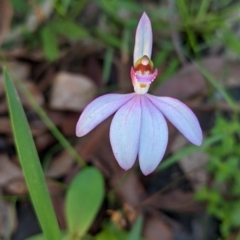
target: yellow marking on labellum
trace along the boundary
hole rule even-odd
[[[141,88],[145,88],[147,85],[148,84],[145,84],[141,83],[140,86]]]

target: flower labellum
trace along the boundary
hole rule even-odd
[[[138,155],[140,167],[144,175],[147,175],[154,171],[162,159],[166,150],[168,139],[168,132],[166,118],[191,142],[198,146],[202,144],[202,131],[195,115],[185,104],[176,99],[168,97],[159,97],[148,94],[149,87],[156,77],[158,73],[157,69],[154,69],[151,59],[152,45],[152,32],[151,23],[146,13],[143,13],[138,25],[136,33],[134,53],[134,62],[130,74],[135,93],[126,94],[108,94],[98,97],[85,108],[78,121],[76,128],[76,135],[80,137],[85,135],[115,112],[110,129],[110,140],[113,152],[116,159],[121,167],[126,170],[131,169]]]

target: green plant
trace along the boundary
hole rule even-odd
[[[197,200],[204,201],[207,203],[207,212],[217,218],[220,222],[220,230],[223,240],[230,236],[233,231],[237,231],[240,226],[240,188],[239,190],[240,178],[239,172],[240,170],[240,163],[239,159],[240,155],[239,141],[240,131],[240,126],[238,120],[227,120],[222,117],[217,117],[216,123],[211,132],[213,135],[221,133],[227,133],[226,137],[221,139],[209,148],[206,149],[209,156],[209,160],[207,164],[207,170],[213,179],[210,181],[209,186],[203,188],[196,194]]]

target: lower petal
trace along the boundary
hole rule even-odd
[[[189,108],[184,104],[178,100],[170,97],[157,97],[147,94],[147,96],[150,100],[162,113],[186,138],[194,144],[199,146],[202,142],[202,131],[197,118],[191,110],[190,108]]]
[[[136,159],[139,147],[140,123],[141,125],[141,108],[140,97],[138,94],[134,97],[119,109],[114,116],[111,124],[110,131],[110,139],[114,155],[119,164],[123,169],[127,170],[132,167]]]
[[[152,103],[147,97],[143,96],[141,99],[142,109],[141,128],[139,148],[139,159],[140,167],[144,175],[147,175],[154,171],[162,159],[164,154],[166,150],[168,139],[168,130],[167,126],[166,121],[161,113]]]
[[[76,129],[76,135],[79,137],[86,135],[88,133],[99,124],[106,119],[115,112],[123,105],[132,98],[135,94],[106,94],[108,95],[104,95],[97,98],[93,101],[85,108],[80,117],[77,124]]]

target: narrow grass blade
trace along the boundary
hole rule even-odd
[[[31,133],[26,116],[13,83],[8,74],[6,70],[4,70],[4,80],[7,100],[15,142],[19,158],[32,201],[35,210],[39,221],[43,231],[45,238],[51,240],[57,240],[61,239],[60,232],[47,187],[42,169],[37,152]]]
[[[107,83],[109,79],[111,71],[111,66],[113,61],[114,51],[112,48],[108,48],[106,51],[104,59],[103,72],[103,79],[104,83]]]
[[[135,222],[131,230],[127,239],[128,240],[132,240],[141,239],[141,234],[143,223],[143,216],[140,215]]]
[[[33,236],[32,236],[24,240],[45,240],[45,238],[43,234],[38,234]],[[67,233],[64,231],[62,233],[61,231],[62,238],[60,239],[64,239],[64,237],[65,237]]]
[[[24,95],[34,110],[39,116],[51,132],[53,135],[59,142],[63,147],[76,162],[82,167],[83,167],[86,165],[84,161],[79,155],[75,149],[74,149],[70,143],[58,129],[47,115],[43,108],[38,104],[28,89],[25,87],[24,86],[21,81],[18,80],[16,83],[20,90]]]
[[[156,171],[160,171],[165,169],[178,162],[181,161],[182,158],[192,153],[197,150],[201,150],[206,148],[217,142],[222,139],[226,137],[226,134],[222,134],[220,135],[212,136],[208,138],[205,139],[200,147],[192,145],[186,147],[181,150],[175,154],[167,158],[160,164],[156,170]]]
[[[206,68],[199,63],[195,62],[194,63],[194,64],[206,79],[207,81],[211,83],[213,87],[217,89],[222,96],[232,109],[234,111],[235,111],[239,108],[238,107],[232,98],[224,88],[212,75]]]

